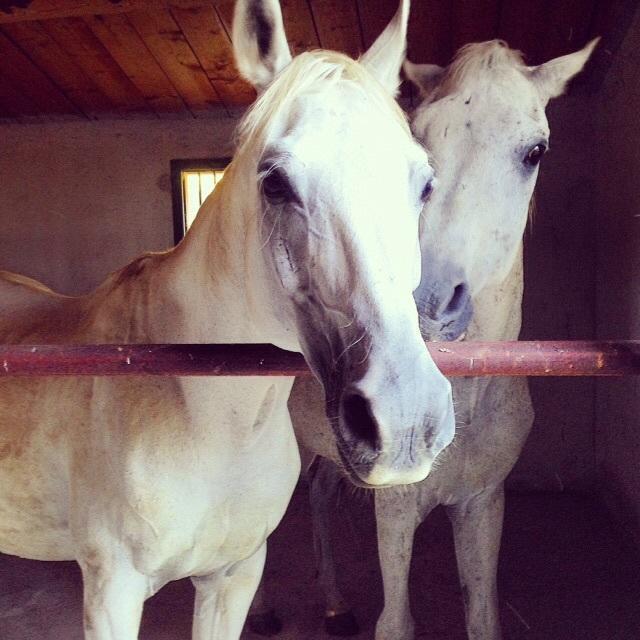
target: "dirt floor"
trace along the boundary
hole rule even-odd
[[[588,499],[573,495],[509,495],[500,568],[501,613],[506,640],[633,640],[640,638],[640,558],[626,546],[601,509]],[[0,555],[0,640],[81,640],[81,579],[74,563],[40,563]],[[284,522],[273,537],[266,577],[274,593],[274,604],[285,622],[282,640],[308,640],[326,638],[322,630],[322,603],[315,583],[306,490],[300,486]],[[418,622],[417,639],[465,640],[462,609],[448,520],[437,510],[418,532],[412,572],[412,609]],[[344,591],[351,600],[364,631],[357,638],[372,638],[374,622],[383,599],[375,555],[374,521],[367,499],[356,496],[344,496],[334,518],[338,560],[343,567]],[[168,585],[146,604],[141,634],[143,640],[189,639],[193,592],[188,580]],[[249,633],[242,638],[254,640]]]

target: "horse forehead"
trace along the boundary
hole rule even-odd
[[[295,155],[304,161],[313,162],[332,155],[338,159],[360,153],[365,162],[371,155],[386,150],[390,153],[406,156],[408,160],[419,159],[422,152],[415,149],[414,142],[398,116],[391,108],[387,111],[371,101],[359,87],[337,86],[321,93],[299,96],[289,116],[285,143]]]
[[[524,77],[514,89],[512,83],[483,82],[469,83],[460,91],[446,96],[435,102],[422,105],[415,114],[413,124],[415,133],[435,156],[435,161],[443,153],[448,156],[455,152],[456,144],[470,144],[478,152],[482,147],[477,144],[484,141],[497,151],[500,147],[520,142],[526,143],[529,138],[548,136],[548,124],[543,106],[536,91]]]

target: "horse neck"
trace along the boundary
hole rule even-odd
[[[272,304],[268,296],[269,288],[264,271],[256,226],[252,218],[256,209],[256,196],[246,187],[249,183],[241,163],[234,162],[228,169],[223,180],[204,204],[182,243],[156,268],[156,272],[151,276],[157,300],[170,301],[155,308],[154,336],[160,341],[205,342],[275,342],[274,332],[279,328],[271,312]]]
[[[495,341],[500,340],[514,340],[518,338],[521,326],[521,309],[524,283],[523,276],[523,253],[521,244],[509,274],[502,282],[486,287],[473,297],[474,316],[467,335],[467,340]]]

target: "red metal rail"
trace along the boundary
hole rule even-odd
[[[232,376],[304,376],[310,373],[301,355],[266,345],[250,345],[157,344],[153,345],[0,345],[0,376],[32,376],[85,375],[102,376],[125,375]],[[640,341],[610,342],[567,341],[561,342],[521,342],[485,342],[427,343],[429,350],[439,368],[448,376],[623,376],[640,374]]]

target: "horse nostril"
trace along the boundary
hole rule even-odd
[[[467,287],[464,283],[460,283],[454,288],[453,293],[450,299],[448,304],[445,309],[445,313],[448,315],[454,314],[460,311],[464,306],[466,298],[466,291]]]
[[[342,402],[342,416],[345,427],[351,437],[355,440],[366,445],[366,447],[372,451],[377,451],[379,448],[379,435],[377,423],[371,412],[370,402],[358,392],[347,392],[343,395]]]

